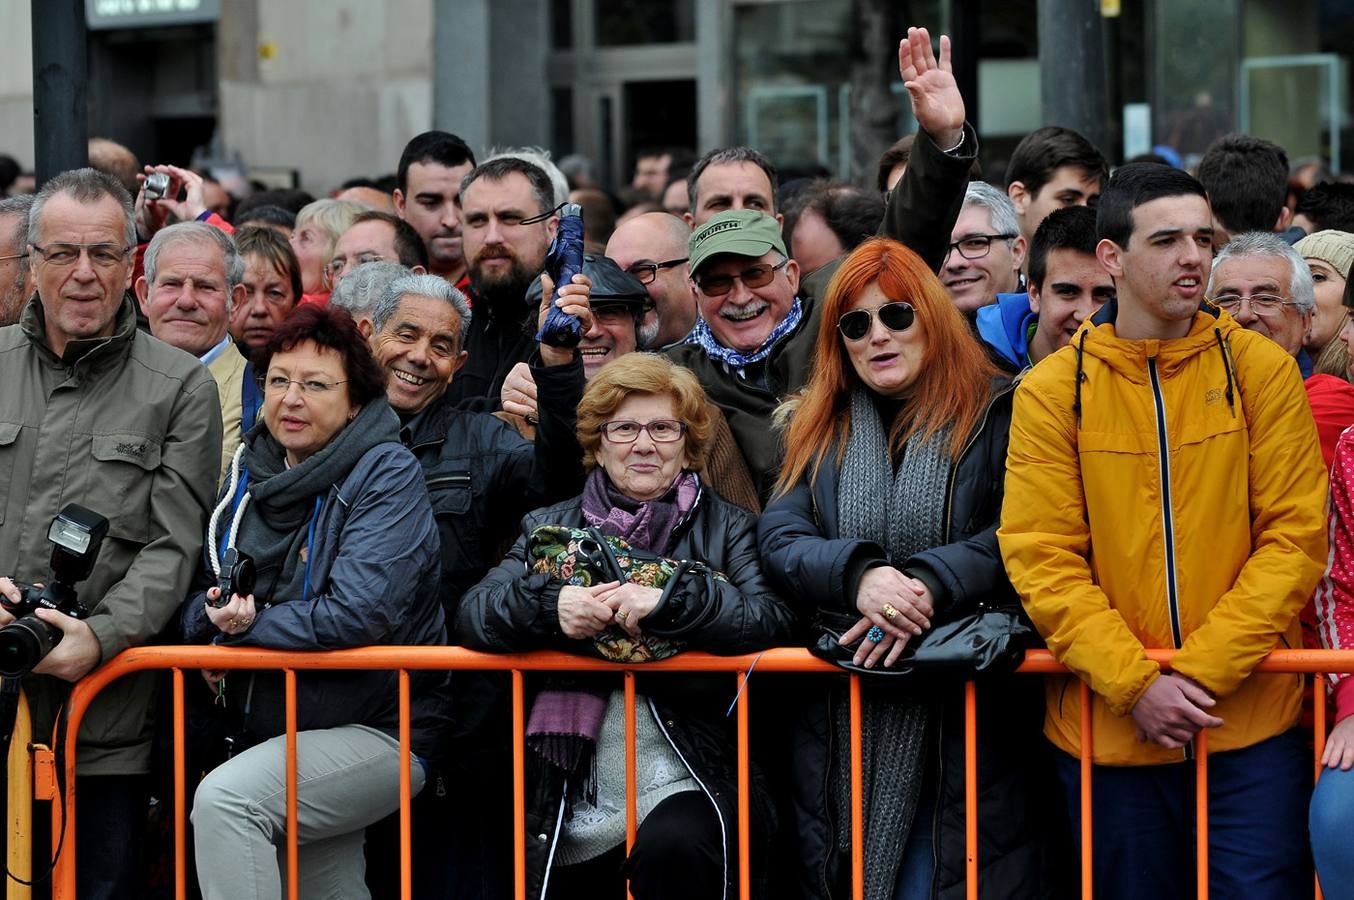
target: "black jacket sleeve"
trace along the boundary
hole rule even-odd
[[[710,561],[683,560],[676,576],[671,579],[658,606],[643,620],[642,630],[655,636],[684,640],[694,649],[719,654],[754,652],[787,641],[793,633],[793,613],[775,592],[763,572],[756,537],[756,517],[718,497],[708,496],[693,528],[710,529],[706,537]],[[711,565],[717,565],[728,580],[715,579]]]
[[[558,366],[540,366],[535,359],[529,369],[537,388],[538,414],[532,484],[531,489],[537,506],[554,503],[577,495],[581,492],[585,474],[582,464],[582,449],[576,435],[576,413],[586,383],[581,359],[575,358],[571,363]]]
[[[453,627],[457,642],[471,649],[493,652],[521,652],[556,645],[566,640],[559,626],[558,596],[561,583],[548,575],[529,573],[526,566],[527,544],[530,533],[541,521],[534,513],[523,520],[522,533],[504,560],[463,596],[456,610]]]
[[[901,241],[920,256],[933,271],[939,271],[947,254],[951,233],[962,208],[971,166],[977,155],[978,143],[976,134],[971,125],[965,122],[962,143],[954,154],[945,153],[924,131],[918,131],[913,151],[903,177],[889,195],[879,234]]]
[[[812,489],[809,480],[803,479],[786,494],[772,501],[763,513],[759,525],[759,543],[764,566],[774,585],[793,602],[800,613],[806,615],[819,608],[834,608],[854,612],[854,593],[864,569],[874,562],[888,563],[883,547],[870,541],[826,537],[822,532],[813,511]]]

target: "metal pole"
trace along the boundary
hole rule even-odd
[[[84,0],[31,0],[32,31],[35,175],[39,186],[59,172],[88,165],[87,143],[88,133],[86,98],[87,84],[87,38]]]
[[[1040,0],[1037,14],[1042,111],[1043,124],[1058,125],[1075,130],[1104,152],[1109,150],[1109,117],[1104,65],[1104,42],[1099,4],[1090,0]]]
[[[978,79],[978,66],[980,51],[980,17],[975,4],[960,0],[950,0],[948,19],[954,52],[952,61],[953,73],[965,104],[967,120],[978,130],[981,137]],[[999,179],[1005,176],[1003,172],[994,174]]]

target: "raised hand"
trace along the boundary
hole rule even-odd
[[[899,71],[912,102],[914,115],[921,129],[943,150],[949,150],[960,143],[965,117],[964,101],[952,72],[951,45],[948,36],[940,36],[940,59],[936,60],[928,30],[913,26],[899,45]]]

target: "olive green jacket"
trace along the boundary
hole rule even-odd
[[[125,296],[112,337],[71,341],[61,358],[48,345],[42,304],[34,296],[17,325],[0,329],[0,573],[27,582],[47,582],[52,548],[46,536],[52,519],[66,504],[77,503],[108,518],[110,527],[91,577],[76,587],[90,613],[87,622],[100,643],[104,662],[128,647],[146,644],[165,627],[184,599],[202,548],[206,520],[214,499],[221,452],[221,411],[212,377],[200,361],[137,330],[134,303]],[[102,692],[89,711],[80,732],[78,762],[80,775],[122,775],[148,772],[156,678],[152,672],[119,680]],[[23,684],[32,705],[36,738],[44,742],[70,685],[53,677],[28,675]]]

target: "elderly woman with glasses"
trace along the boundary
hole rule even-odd
[[[311,306],[298,309],[275,332],[258,358],[264,401],[261,420],[246,434],[206,533],[203,588],[188,598],[181,612],[183,635],[188,642],[285,650],[328,650],[372,645],[445,643],[445,619],[438,597],[438,535],[420,465],[399,440],[399,421],[386,400],[384,374],[346,312]],[[299,873],[302,896],[364,896],[364,829],[398,808],[400,775],[398,685],[393,671],[299,672],[296,697]],[[279,897],[284,875],[278,857],[286,839],[285,693],[281,672],[206,672],[219,701],[239,713],[244,731],[234,739],[234,756],[208,774],[197,789],[193,809],[198,876],[204,898]],[[445,675],[414,673],[411,677],[411,785],[417,793],[426,780],[426,763],[440,744]]]
[[[502,564],[465,595],[456,614],[455,629],[461,644],[500,653],[550,648],[616,660],[641,661],[687,648],[726,655],[756,651],[787,639],[792,617],[765,580],[756,544],[756,518],[713,493],[700,477],[712,435],[707,400],[693,374],[658,355],[631,352],[604,366],[589,382],[578,409],[577,428],[589,474],[581,496],[527,515],[521,537]],[[728,676],[656,675],[640,684],[636,730],[638,836],[627,857],[623,696],[617,675],[551,676],[533,692],[525,738],[528,751],[528,897],[623,899],[627,877],[634,898],[714,898],[734,895],[737,836],[734,738],[727,712],[734,693]],[[771,817],[767,800],[759,790],[751,799],[755,838],[766,838]]]
[[[885,671],[934,626],[990,605],[1020,606],[1003,568],[996,536],[1013,388],[994,370],[935,275],[918,256],[898,242],[878,237],[865,242],[843,262],[826,291],[813,375],[790,415],[778,491],[760,520],[760,546],[769,579],[808,618],[854,651],[853,665]],[[904,900],[962,895],[965,875],[963,686],[960,679],[917,682],[904,675],[872,681],[866,675],[863,734],[864,814],[865,897],[869,900]],[[1047,897],[1040,873],[1042,827],[1036,820],[1040,797],[1034,794],[1041,715],[1037,682],[1008,680],[979,687],[980,891],[985,897]],[[824,683],[802,697],[793,749],[802,881],[807,896],[848,896],[850,861],[849,723],[845,685]]]

